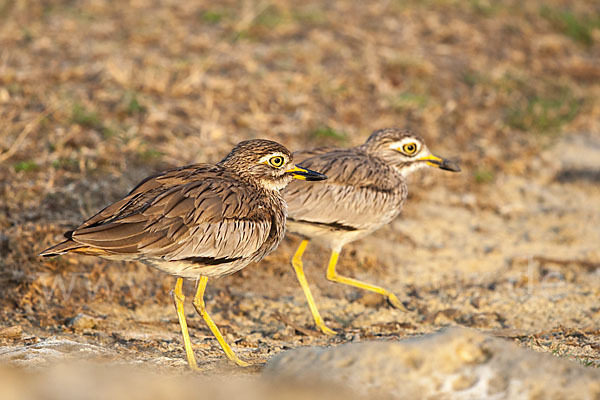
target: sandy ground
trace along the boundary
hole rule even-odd
[[[264,261],[230,277],[216,280],[208,287],[207,303],[216,321],[241,357],[257,364],[247,372],[255,371],[274,354],[289,348],[312,345],[331,345],[374,338],[401,338],[435,331],[447,325],[469,326],[518,341],[522,345],[598,367],[600,358],[599,294],[600,276],[598,267],[600,231],[600,187],[586,179],[563,183],[557,180],[566,173],[584,169],[595,174],[600,170],[600,140],[583,136],[569,141],[571,150],[562,152],[563,141],[535,158],[541,173],[526,178],[502,174],[497,183],[477,192],[460,193],[452,189],[461,178],[433,170],[411,180],[412,195],[402,216],[375,234],[344,249],[338,270],[355,277],[385,286],[397,293],[411,311],[405,312],[391,308],[380,297],[325,281],[324,273],[327,251],[317,245],[309,247],[304,263],[321,311],[330,325],[341,333],[332,339],[314,332],[310,314],[288,261],[299,240],[290,238]],[[168,293],[175,279],[141,265],[116,263],[85,257],[67,256],[39,262],[57,271],[30,277],[36,295],[30,294],[30,305],[21,300],[26,312],[5,321],[5,326],[18,326],[23,332],[4,333],[0,359],[33,366],[58,358],[82,356],[185,369],[185,360],[177,321]],[[200,318],[188,307],[188,316],[195,350],[202,370],[234,372]],[[569,158],[570,154],[586,154],[585,160]]]
[[[590,367],[600,363],[600,185],[600,34],[600,10],[591,2],[534,1],[530,2],[372,2],[366,5],[350,2],[221,2],[127,1],[118,10],[107,1],[0,1],[0,291],[0,361],[27,366],[45,366],[57,358],[82,358],[148,366],[180,373],[186,366],[177,320],[169,293],[176,279],[143,266],[75,256],[41,259],[36,254],[59,239],[62,233],[127,192],[135,183],[157,169],[189,163],[218,161],[239,140],[257,137],[277,139],[292,149],[325,145],[346,146],[361,143],[372,130],[388,126],[412,126],[425,136],[433,152],[462,160],[462,174],[428,171],[410,178],[410,196],[401,217],[371,236],[344,248],[338,272],[387,287],[399,296],[410,312],[393,309],[377,296],[328,282],[324,276],[327,251],[312,243],[304,256],[307,276],[326,322],[341,333],[333,338],[318,335],[288,260],[300,240],[290,237],[264,261],[230,277],[209,282],[206,305],[239,356],[257,365],[244,371],[229,365],[206,327],[189,304],[187,310],[194,348],[202,370],[218,374],[255,374],[272,355],[293,347],[415,336],[453,324],[472,327]],[[192,296],[194,283],[188,283],[185,292]]]

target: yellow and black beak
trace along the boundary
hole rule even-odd
[[[302,180],[311,181],[318,181],[327,179],[328,177],[318,172],[296,166],[295,166],[287,170],[286,169],[286,173],[291,173],[293,178]]]
[[[443,159],[439,157],[433,155],[429,155],[419,159],[419,161],[425,161],[428,165],[437,167],[444,170],[455,172],[460,172],[461,170],[460,166],[456,163],[447,159]]]

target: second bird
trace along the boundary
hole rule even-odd
[[[336,268],[338,257],[344,245],[368,235],[391,221],[400,214],[407,195],[406,176],[416,170],[430,166],[454,172],[461,171],[457,164],[433,155],[427,147],[422,137],[408,130],[390,128],[374,131],[364,144],[348,149],[325,148],[295,153],[293,158],[304,167],[317,170],[328,176],[328,180],[308,186],[291,183],[283,192],[288,208],[287,231],[301,235],[304,239],[292,259],[292,263],[316,324],[323,333],[330,334],[337,333],[326,325],[317,308],[303,271],[302,256],[310,239],[316,239],[326,244],[332,251],[326,274],[328,280],[368,290],[385,296],[393,306],[403,309],[402,304],[394,294],[383,288],[354,279],[338,275]]]

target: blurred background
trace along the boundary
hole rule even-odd
[[[161,368],[185,370],[185,357],[170,294],[175,279],[141,265],[77,256],[42,259],[36,255],[94,212],[127,193],[137,181],[157,170],[190,163],[219,161],[239,140],[261,137],[276,140],[293,150],[327,145],[346,146],[361,144],[374,129],[407,126],[422,134],[434,153],[461,161],[461,175],[427,170],[409,180],[410,197],[401,217],[370,237],[345,247],[338,271],[392,289],[412,311],[408,313],[393,309],[377,297],[325,281],[327,250],[311,245],[305,256],[307,275],[327,324],[344,332],[332,339],[318,335],[288,261],[299,240],[290,236],[268,259],[237,274],[208,284],[207,307],[241,357],[263,363],[276,353],[291,347],[420,335],[450,325],[469,326],[514,340],[523,346],[598,368],[600,355],[600,273],[600,3],[593,1],[518,1],[452,0],[324,1],[30,0],[0,0],[0,347],[0,360],[27,365],[43,364],[78,353],[94,358],[147,363]],[[208,330],[189,306],[189,323],[197,356],[203,370],[220,372],[230,368]]]

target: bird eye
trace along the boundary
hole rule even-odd
[[[274,167],[277,168],[279,168],[283,166],[284,162],[284,158],[281,156],[274,156],[269,159],[269,164]]]
[[[403,152],[408,155],[412,155],[413,154],[417,151],[417,147],[416,143],[412,142],[410,143],[404,144],[402,147]]]

